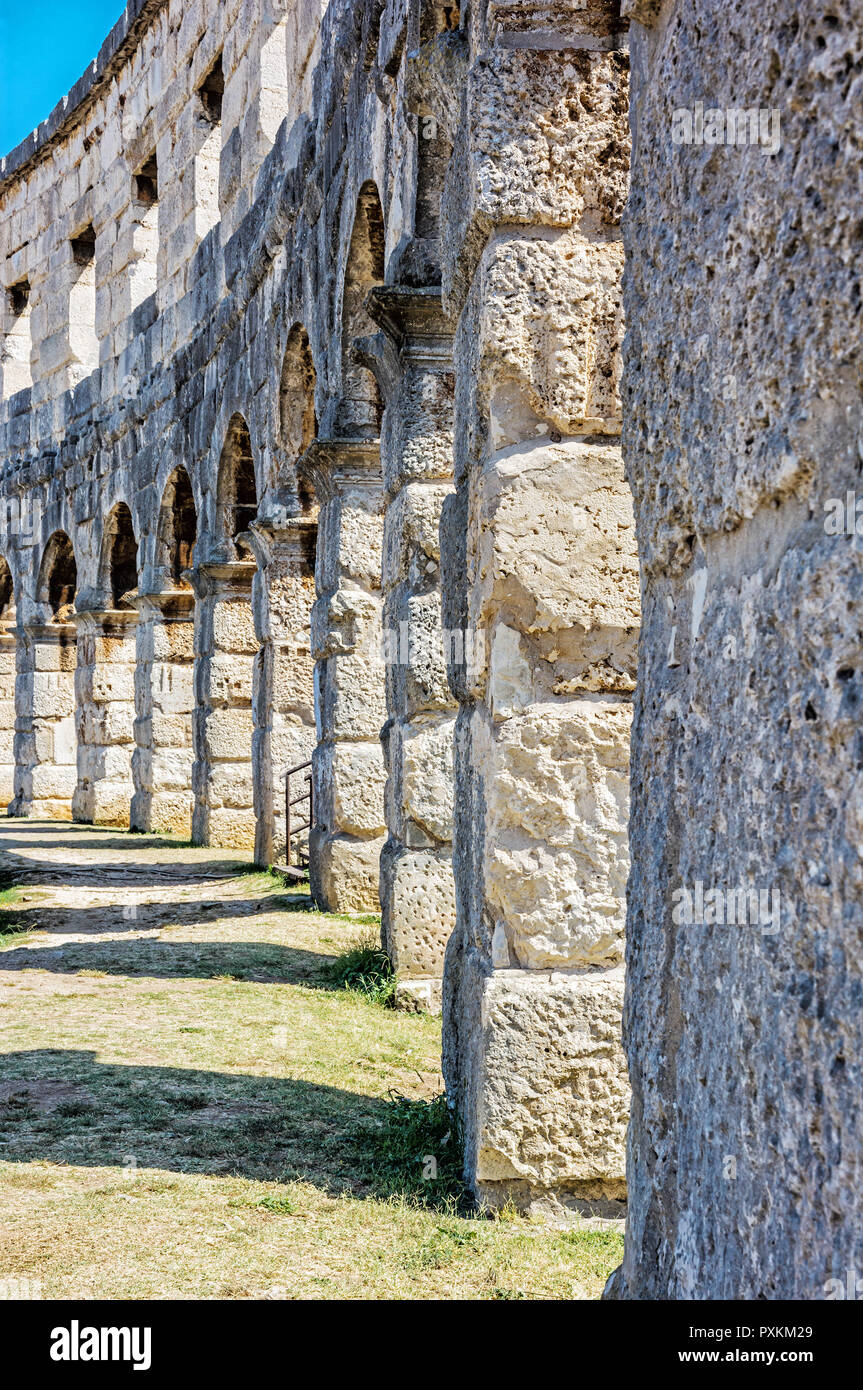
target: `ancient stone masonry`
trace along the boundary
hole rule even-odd
[[[457,695],[455,864],[458,918],[446,962],[444,1064],[449,1095],[458,1105],[465,1132],[468,1174],[481,1198],[541,1209],[621,1198],[628,1094],[620,1042],[630,707],[639,614],[634,529],[619,451],[620,219],[627,169],[625,38],[612,5],[551,7],[497,3],[472,7],[459,62],[439,45],[439,67],[454,72],[461,98],[443,204],[444,306],[456,321],[455,496],[445,502],[442,526],[447,628],[463,628],[472,641],[450,676]]]
[[[384,626],[387,662],[387,721],[382,732],[387,769],[386,812],[389,835],[381,856],[381,897],[384,941],[397,972],[400,1002],[439,1010],[445,948],[456,921],[452,857],[454,701],[447,682],[445,642],[441,624],[439,523],[443,500],[451,493],[453,377],[449,326],[442,315],[439,288],[399,286],[375,291],[370,309],[381,326],[381,374],[388,400],[382,445],[387,506],[384,527]]]
[[[483,1199],[550,1206],[620,1198],[627,1087],[619,1041],[629,714],[638,610],[633,528],[619,457],[620,213],[627,167],[625,31],[612,0],[473,0],[467,5],[414,0],[132,0],[92,66],[47,122],[0,163],[0,457],[5,524],[0,553],[0,769],[11,814],[74,817],[250,850],[262,865],[285,856],[285,771],[311,762],[314,798],[307,848],[312,892],[322,908],[378,910],[402,1006],[445,1010],[445,1061],[450,1099],[464,1123],[468,1178]]]
[[[632,853],[625,1033],[633,1092],[628,1165],[630,1204],[624,1264],[610,1291],[634,1299],[823,1299],[863,1268],[860,1173],[863,1035],[861,929],[861,562],[854,514],[861,469],[861,91],[863,15],[854,0],[813,7],[773,0],[758,8],[725,0],[667,0],[661,7],[633,0],[633,184],[627,217],[625,455],[636,506],[644,597],[644,626],[633,750]],[[693,117],[701,111],[755,110],[758,125],[733,139],[698,139]]]

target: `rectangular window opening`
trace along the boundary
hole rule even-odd
[[[158,183],[158,169],[155,151],[142,165],[134,177],[134,192],[136,201],[145,206],[150,207],[158,203],[159,196]]]
[[[2,369],[2,395],[4,399],[32,386],[31,356],[32,342],[30,317],[31,309],[30,297],[31,289],[29,281],[25,278],[8,287],[5,294],[4,315],[4,327],[0,365]]]
[[[210,125],[216,125],[221,121],[223,97],[225,85],[221,54],[220,53],[198,90],[199,96],[204,117]]]

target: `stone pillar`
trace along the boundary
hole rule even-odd
[[[171,589],[138,597],[137,664],[135,675],[135,749],[132,760],[134,787],[130,825],[136,830],[190,837],[193,800],[192,790],[194,685],[194,594],[189,589]]]
[[[385,770],[379,736],[386,719],[385,670],[382,647],[381,558],[383,523],[383,491],[378,440],[316,440],[300,461],[320,501],[316,567],[316,598],[311,615],[312,655],[314,659],[318,739],[314,755],[314,822],[310,839],[310,876],[313,895],[322,908],[335,911],[378,910],[380,857],[385,831],[384,800]]]
[[[452,492],[453,402],[452,333],[442,313],[440,289],[390,286],[372,290],[368,308],[383,330],[378,372],[385,400],[381,445],[386,510],[384,523],[383,578],[387,721],[381,734],[388,777],[385,802],[388,837],[382,853],[380,885],[384,944],[397,974],[397,1001],[403,1006],[440,1011],[444,952],[455,923],[455,893],[452,868],[453,770],[452,757],[456,703],[449,689],[441,617],[439,521],[444,498]]]
[[[201,844],[241,849],[255,848],[255,823],[252,760],[253,717],[252,708],[253,677],[258,649],[251,600],[255,563],[247,561],[200,563],[193,572],[196,596],[195,619],[195,704],[193,726],[194,765],[192,778],[194,799],[192,839]]]
[[[14,799],[15,756],[14,752],[15,722],[16,640],[14,628],[0,627],[0,808],[6,808]]]
[[[138,615],[133,609],[76,613],[77,639],[77,667],[75,675],[78,780],[72,803],[73,818],[82,822],[128,827],[133,790],[132,761],[134,742],[136,634]]]
[[[16,628],[19,663],[15,689],[15,765],[14,798],[8,814],[49,819],[71,819],[73,798],[77,783],[77,757],[75,671],[76,667],[77,635],[75,622],[32,622]]]
[[[253,755],[256,831],[256,863],[268,864],[285,859],[285,776],[287,769],[311,759],[317,741],[314,702],[314,665],[311,655],[310,618],[315,589],[316,520],[297,518],[278,523],[256,520],[249,533],[258,564],[252,587],[255,628],[258,644],[253,695]]]
[[[441,529],[446,628],[465,629],[464,660],[454,653],[450,680],[457,695],[455,864],[459,921],[448,946],[444,986],[444,1068],[449,1099],[463,1119],[467,1178],[481,1200],[493,1206],[508,1200],[533,1211],[615,1210],[624,1193],[624,1144],[629,1097],[621,1044],[630,718],[638,618],[638,583],[631,505],[618,446],[621,247],[618,220],[624,194],[628,143],[625,56],[617,50],[615,4],[557,15],[557,29],[530,33],[519,5],[477,6],[487,21],[470,27],[461,112],[442,208],[445,306],[456,321],[456,495],[445,503]]]
[[[861,104],[858,89],[863,20],[859,5],[805,7],[779,0],[762,10],[745,46],[737,38],[755,12],[735,0],[730,4],[627,1],[632,23],[634,148],[626,233],[625,457],[638,519],[644,615],[632,756],[632,804],[625,1038],[634,1094],[628,1144],[629,1203],[624,1264],[608,1292],[639,1300],[810,1301],[860,1299],[863,1253],[861,1090],[863,1086],[863,693],[861,494],[863,344],[860,333]]]

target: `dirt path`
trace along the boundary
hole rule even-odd
[[[595,1296],[620,1255],[619,1233],[587,1231],[551,1236],[520,1221],[467,1220],[445,1202],[416,1197],[419,1174],[429,1156],[445,1163],[448,1120],[431,1100],[441,1089],[438,1021],[397,1012],[331,983],[328,965],[376,923],[316,913],[305,894],[253,870],[243,857],[100,828],[2,820],[0,830],[0,1294],[63,1298],[460,1297]],[[413,1130],[397,1140],[399,1166],[393,1163],[393,1092],[406,1098],[395,1111]]]

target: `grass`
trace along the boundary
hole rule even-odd
[[[326,976],[334,985],[361,995],[369,1001],[387,1007],[394,1007],[396,987],[395,977],[389,960],[380,943],[380,935],[366,931],[326,968]],[[375,918],[364,918],[366,922],[380,922]]]
[[[152,875],[146,901],[134,922],[118,920],[117,893],[103,890],[104,909],[77,902],[81,887],[36,887],[39,918],[51,926],[5,937],[0,946],[2,1057],[0,1061],[0,1278],[36,1278],[51,1298],[430,1298],[500,1299],[596,1297],[622,1253],[617,1229],[550,1232],[506,1211],[493,1221],[473,1211],[460,1179],[460,1140],[441,1094],[439,1020],[388,1008],[390,980],[371,932],[377,920],[321,914],[268,875],[249,875],[239,867],[233,880],[164,886]],[[172,843],[141,851],[140,862],[191,862]]]

